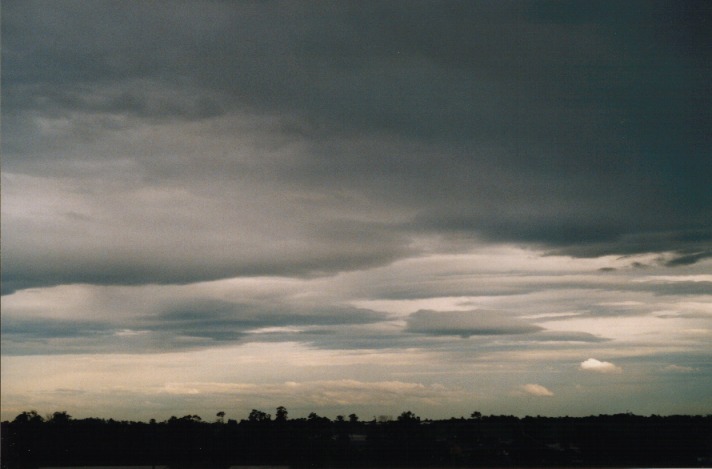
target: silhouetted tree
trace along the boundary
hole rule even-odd
[[[32,423],[40,423],[44,421],[44,418],[39,415],[36,410],[27,411],[23,412],[16,417],[13,421],[13,423],[23,424]]]
[[[219,411],[216,415],[218,424],[219,423],[224,423],[225,412],[223,411]]]
[[[248,417],[249,422],[266,422],[271,420],[271,415],[259,410],[254,409],[253,408]]]
[[[416,416],[413,412],[409,411],[405,411],[398,416],[397,419],[398,422],[409,423],[419,423],[420,421],[420,417]]]
[[[285,422],[287,421],[288,413],[287,409],[283,406],[279,406],[276,410],[275,419],[276,422]]]
[[[578,418],[556,417],[479,416],[474,411],[471,419],[457,418],[423,422],[412,411],[403,412],[395,421],[359,422],[355,414],[332,421],[313,412],[306,418],[286,420],[286,409],[278,408],[279,426],[264,412],[253,409],[248,420],[220,425],[202,421],[198,415],[174,416],[166,421],[148,423],[97,419],[74,419],[65,412],[55,412],[44,419],[35,411],[22,412],[14,420],[2,422],[0,430],[2,469],[53,467],[165,465],[199,467],[228,467],[232,465],[279,465],[298,467],[481,467],[523,466],[536,467],[629,466],[706,467],[711,462],[712,416],[658,416],[644,417],[627,414]]]
[[[49,422],[53,423],[54,424],[59,424],[61,425],[66,424],[71,420],[71,416],[65,411],[57,411],[52,414],[49,420]]]

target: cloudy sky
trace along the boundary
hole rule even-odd
[[[578,415],[625,412],[666,414],[712,412],[712,73],[712,9],[708,2],[660,1],[403,1],[5,1],[2,5],[2,419],[10,419],[23,410],[67,410],[71,415],[160,420],[189,413],[211,418],[222,409],[229,418],[244,419],[251,410],[287,406],[290,416],[356,414],[366,419],[408,411],[430,418],[483,414]]]

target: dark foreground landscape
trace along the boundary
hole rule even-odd
[[[630,414],[606,415],[579,418],[545,417],[483,416],[476,411],[470,417],[441,420],[422,420],[411,412],[403,412],[397,419],[380,418],[362,422],[355,414],[333,420],[311,413],[308,418],[289,419],[285,408],[279,407],[274,417],[254,409],[245,421],[225,420],[222,411],[210,423],[195,415],[172,417],[166,421],[134,422],[92,418],[74,419],[65,412],[56,412],[45,419],[34,411],[21,413],[11,422],[2,422],[2,467],[10,469],[55,466],[167,465],[173,467],[228,467],[232,465],[284,465],[294,467],[401,467],[610,466],[708,467],[712,465],[712,416],[638,416]]]

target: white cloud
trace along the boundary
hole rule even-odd
[[[541,385],[537,384],[526,384],[522,386],[522,390],[527,394],[540,397],[550,397],[554,395],[554,393],[545,387]]]
[[[580,364],[580,369],[586,371],[592,371],[602,373],[622,373],[622,368],[610,362],[603,361],[603,362],[593,358],[589,358]]]

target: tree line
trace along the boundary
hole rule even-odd
[[[254,408],[244,420],[225,419],[225,411],[218,412],[214,419],[204,420],[198,415],[173,416],[167,420],[143,422],[93,418],[75,419],[63,410],[43,417],[35,411],[22,412],[14,420],[2,422],[2,467],[8,469],[53,466],[115,465],[167,465],[173,467],[228,467],[232,465],[287,465],[293,467],[394,467],[627,466],[705,467],[712,464],[712,416],[642,416],[623,414],[582,417],[520,417],[501,415],[486,416],[474,411],[470,416],[440,420],[423,419],[408,410],[394,419],[383,417],[365,421],[353,414],[332,419],[311,413],[305,418],[289,418],[287,408],[279,406],[273,415]]]

